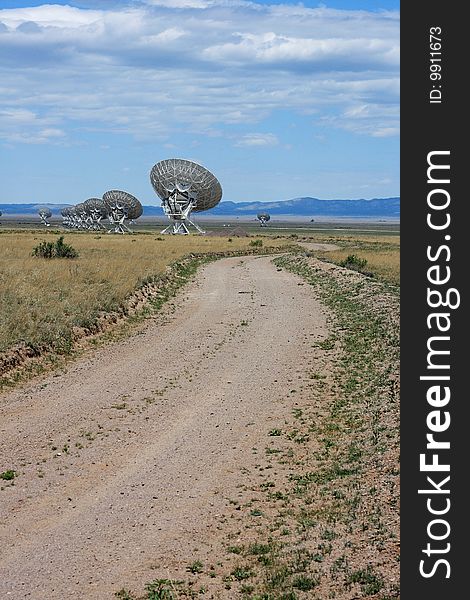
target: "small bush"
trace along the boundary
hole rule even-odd
[[[352,255],[348,255],[346,259],[340,262],[340,266],[361,272],[367,264],[367,259],[361,258],[354,254]]]
[[[71,245],[64,243],[64,237],[60,235],[59,239],[54,242],[48,242],[44,241],[34,248],[31,255],[43,258],[76,258],[80,255]]]
[[[12,480],[15,478],[16,474],[17,473],[13,470],[10,469],[0,473],[0,479],[7,480],[7,481]]]
[[[249,245],[253,247],[261,247],[263,246],[263,242],[261,239],[257,239],[249,242]]]

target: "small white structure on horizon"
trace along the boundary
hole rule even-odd
[[[257,218],[260,222],[260,226],[265,227],[270,219],[270,215],[266,212],[260,212],[262,213],[258,213]]]

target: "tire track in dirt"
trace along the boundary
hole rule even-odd
[[[155,561],[188,561],[195,547],[208,548],[217,542],[210,522],[224,511],[225,499],[237,490],[239,466],[256,462],[251,450],[268,430],[283,423],[290,413],[291,403],[286,401],[295,382],[304,373],[313,354],[312,345],[327,336],[326,312],[294,275],[277,269],[266,256],[224,259],[203,267],[194,283],[182,291],[174,303],[174,309],[125,340],[104,347],[71,365],[65,373],[49,375],[0,398],[1,470],[12,468],[19,473],[12,486],[5,484],[0,492],[0,597],[58,600],[112,598],[116,589],[151,579]]]

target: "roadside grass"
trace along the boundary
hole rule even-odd
[[[132,293],[148,284],[158,283],[170,265],[188,255],[196,256],[195,265],[186,264],[174,274],[175,283],[162,290],[151,307],[157,309],[194,273],[203,256],[223,252],[239,253],[268,252],[274,248],[284,246],[288,240],[266,240],[263,249],[249,247],[250,238],[234,238],[230,243],[224,237],[182,236],[157,236],[153,234],[139,234],[120,236],[92,233],[64,233],[65,243],[73,245],[80,256],[66,261],[44,259],[31,255],[34,248],[43,241],[56,240],[57,231],[32,232],[23,230],[0,233],[0,301],[2,308],[0,315],[0,355],[15,347],[23,348],[33,357],[48,352],[66,356],[72,352],[77,330],[93,329],[102,314],[115,312],[127,316],[126,301]]]
[[[360,249],[357,253],[358,258],[366,260],[365,270],[370,272],[380,279],[395,285],[399,285],[400,279],[400,259],[399,248],[393,249],[382,249],[378,246],[371,249]],[[326,256],[322,257],[340,265],[347,257],[350,253],[349,249],[348,250],[332,251]]]

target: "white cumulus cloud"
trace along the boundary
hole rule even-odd
[[[399,20],[398,13],[336,10],[295,5],[269,5],[239,0],[148,0],[129,4],[112,3],[110,9],[101,1],[99,10],[47,4],[38,7],[0,9],[0,82],[0,138],[26,142],[28,138],[53,141],[77,135],[81,131],[101,131],[130,134],[140,139],[158,137],[163,140],[181,130],[196,134],[223,135],[227,127],[253,126],[279,111],[292,111],[361,135],[380,136],[394,135],[398,132],[399,54]],[[267,146],[278,141],[267,134],[238,135],[238,145]],[[66,135],[53,135],[54,130]]]
[[[273,146],[279,143],[277,138],[274,134],[270,133],[250,133],[242,136],[240,140],[235,144],[238,146]]]

